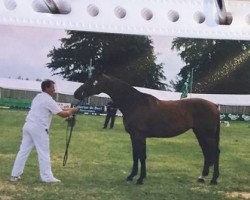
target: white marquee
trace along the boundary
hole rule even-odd
[[[197,98],[195,97],[206,99],[217,104],[223,105],[246,106],[250,106],[250,95],[241,95],[219,94],[189,94],[188,98]],[[40,92],[41,90],[40,86],[42,82],[27,80],[12,79],[4,78],[0,78],[0,88],[18,90],[23,90]],[[149,89],[148,88],[134,87],[138,90],[145,93],[150,94],[162,100],[176,100],[180,99],[181,93],[175,92],[164,91]],[[83,83],[73,82],[71,81],[55,80],[56,84],[56,89],[57,93],[69,95],[73,95],[74,91]],[[110,97],[106,94],[102,93],[96,96],[105,97]]]

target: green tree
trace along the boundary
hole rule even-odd
[[[86,69],[90,62],[91,59],[94,67],[104,70],[105,73],[115,76],[135,86],[146,87],[156,89],[166,89],[166,84],[161,81],[167,80],[163,73],[163,65],[155,63],[156,58],[153,53],[152,41],[146,36],[124,35],[100,33],[95,33],[71,31],[67,31],[68,37],[61,39],[61,46],[58,48],[53,48],[47,56],[51,58],[51,62],[47,64],[47,67],[51,69],[53,73],[59,75],[68,80],[84,82],[87,77]]]
[[[200,93],[236,94],[250,94],[250,53],[249,42],[244,41],[222,40],[194,39],[177,38],[172,42],[172,48],[178,51],[182,59],[185,63],[185,65],[181,70],[179,74],[179,79],[174,84],[176,91],[181,91],[181,88],[185,81],[188,73],[192,68],[194,69],[193,80],[193,92]]]

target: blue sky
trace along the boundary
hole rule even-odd
[[[61,77],[51,76],[50,70],[45,67],[46,63],[51,62],[47,57],[48,52],[55,46],[58,47],[60,43],[59,39],[66,36],[65,31],[63,30],[43,28],[18,27],[16,26],[0,26],[0,73],[0,77],[9,78],[7,77],[16,78],[19,76],[33,80],[37,78],[41,79],[52,78],[53,80],[62,79]],[[183,64],[176,52],[171,50],[171,43],[173,39],[169,37],[163,36],[153,36],[152,39],[154,43],[155,52],[157,56],[157,61],[164,63],[165,76],[167,77],[168,82],[173,79],[175,79],[176,74],[178,73]]]

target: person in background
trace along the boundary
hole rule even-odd
[[[103,128],[107,128],[107,127],[110,120],[110,129],[112,129],[114,125],[116,115],[117,109],[114,104],[113,102],[108,102],[107,107],[107,113]]]
[[[50,153],[49,136],[49,132],[48,132],[53,114],[65,118],[77,112],[77,108],[61,109],[52,97],[54,96],[55,92],[55,83],[51,80],[46,80],[41,83],[42,92],[36,95],[32,102],[30,110],[26,118],[22,131],[22,140],[19,151],[16,157],[12,171],[10,181],[15,182],[20,180],[23,173],[26,161],[32,149],[35,148],[37,152],[38,156],[40,175],[42,181],[48,183],[60,182],[60,180],[54,177],[51,168]]]

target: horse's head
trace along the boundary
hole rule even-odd
[[[101,73],[94,73],[92,77],[89,79],[74,92],[74,97],[79,100],[81,100],[87,97],[104,92],[105,80],[105,75]]]

